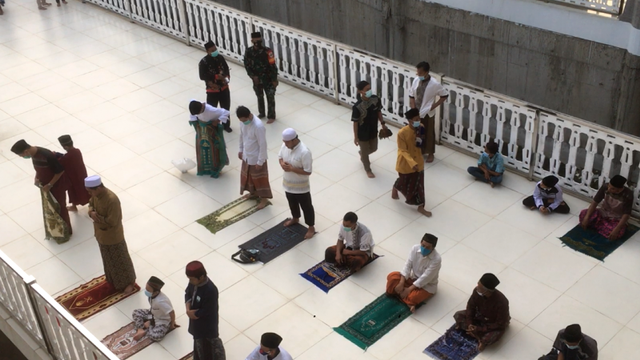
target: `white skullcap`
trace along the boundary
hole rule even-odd
[[[96,187],[102,184],[100,176],[96,175],[92,175],[85,178],[84,183],[85,183],[85,187],[90,188]]]
[[[284,130],[282,134],[283,141],[290,141],[296,138],[297,136],[297,134],[295,130],[291,128],[288,128]]]

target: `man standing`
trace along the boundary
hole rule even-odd
[[[496,342],[501,338],[510,322],[509,307],[509,303],[507,299],[496,287],[500,282],[494,274],[490,273],[485,273],[478,282],[467,304],[466,310],[457,311],[454,315],[457,329],[462,329],[478,340],[478,351],[483,351],[485,347]]]
[[[268,332],[262,335],[260,345],[253,350],[252,353],[247,356],[246,360],[291,360],[293,359],[290,354],[279,346],[282,341],[282,337],[275,333]]]
[[[430,211],[425,210],[424,177],[424,164],[421,152],[424,142],[425,129],[420,120],[418,109],[411,109],[405,115],[410,122],[398,132],[397,139],[398,152],[396,166],[396,170],[399,176],[392,188],[392,199],[399,199],[398,190],[405,196],[407,205],[418,205],[418,212],[428,217],[432,215]]]
[[[348,268],[352,272],[358,271],[372,259],[374,243],[370,230],[365,226],[358,222],[358,217],[354,212],[349,212],[344,215],[342,226],[339,231],[337,244],[327,248],[325,252],[325,262]]]
[[[252,198],[257,197],[261,199],[257,209],[262,209],[269,204],[268,199],[273,198],[270,186],[268,172],[267,155],[266,130],[261,120],[254,116],[249,109],[243,106],[239,106],[235,112],[241,123],[241,134],[239,140],[239,149],[238,158],[242,160],[241,173],[241,187],[240,192],[241,196],[246,190],[250,193],[244,198]]]
[[[614,175],[608,183],[602,185],[594,197],[588,209],[583,209],[580,214],[579,218],[581,225],[584,229],[591,228],[612,241],[620,238],[625,233],[632,209],[634,200],[633,191],[625,186],[627,179],[620,175]]]
[[[225,165],[229,164],[224,137],[222,129],[229,122],[230,114],[226,109],[215,107],[209,104],[193,100],[189,104],[191,116],[189,121],[196,131],[196,138],[197,176],[208,175],[214,178],[218,177]]]
[[[230,72],[228,64],[222,55],[220,55],[215,44],[211,40],[204,45],[207,55],[200,60],[199,65],[199,78],[204,81],[206,86],[207,99],[207,103],[215,108],[219,106],[228,111],[230,110],[230,92],[229,88]],[[224,130],[228,132],[232,132],[229,120],[224,125]]]
[[[275,55],[272,49],[263,46],[262,34],[258,32],[251,33],[251,39],[253,46],[247,48],[244,58],[244,63],[247,74],[253,81],[253,88],[258,100],[259,118],[263,118],[265,114],[264,94],[266,93],[268,110],[267,117],[268,118],[267,125],[272,123],[276,120],[275,101],[275,95],[278,84],[278,69],[276,62]]]
[[[64,174],[69,181],[69,186],[67,191],[70,204],[67,208],[70,211],[77,211],[77,205],[85,205],[89,202],[90,196],[84,185],[84,180],[87,176],[87,171],[84,163],[82,154],[80,150],[74,147],[72,138],[68,135],[63,135],[58,138],[60,144],[67,153],[60,158],[60,162],[63,166],[65,170]]]
[[[219,315],[218,290],[214,283],[207,277],[207,273],[202,263],[198,261],[193,261],[186,265],[186,275],[189,280],[189,284],[185,291],[185,299],[186,313],[189,319],[189,326],[188,331],[193,337],[194,341],[193,360],[225,360],[226,356],[224,347],[222,341],[219,337]]]
[[[386,293],[391,296],[399,296],[410,308],[411,312],[415,312],[416,306],[429,299],[436,293],[440,268],[441,268],[441,257],[435,249],[438,238],[431,234],[425,233],[420,243],[413,246],[403,269],[401,272],[393,272],[388,275],[387,280]]]
[[[424,61],[417,64],[417,77],[415,78],[409,91],[410,107],[419,109],[421,120],[426,129],[426,143],[422,153],[426,156],[426,162],[433,162],[436,142],[435,125],[435,110],[448,98],[448,93],[438,81],[429,75],[430,65]],[[440,97],[436,102],[436,96]]]
[[[554,342],[552,350],[546,355],[539,358],[538,360],[598,360],[598,350],[596,340],[581,332],[581,328],[579,324],[572,324],[559,331]]]
[[[68,234],[72,233],[70,219],[66,203],[66,191],[68,188],[68,179],[63,175],[65,170],[54,153],[47,149],[29,145],[25,140],[21,139],[12,146],[11,151],[17,155],[25,159],[31,159],[36,173],[34,182],[36,186],[41,187],[42,191],[51,193],[59,205],[58,213],[68,228]]]
[[[134,336],[134,340],[138,341],[146,335],[152,340],[156,342],[162,340],[167,333],[174,328],[178,327],[175,322],[175,312],[168,296],[161,292],[164,282],[155,276],[151,276],[146,285],[144,292],[149,301],[150,309],[137,309],[133,310],[132,317],[137,331]]]
[[[383,120],[382,116],[380,99],[375,95],[373,95],[370,84],[366,81],[361,81],[356,85],[358,92],[357,101],[352,108],[352,117],[354,137],[354,144],[360,147],[359,154],[365,170],[369,178],[376,178],[371,170],[369,156],[377,150],[378,142],[378,120],[383,128],[387,128]]]
[[[299,222],[301,207],[304,214],[305,222],[309,228],[304,238],[308,239],[314,236],[315,232],[315,215],[310,192],[310,186],[309,177],[312,172],[312,155],[308,148],[299,139],[295,130],[291,128],[286,128],[282,134],[283,142],[279,154],[279,161],[281,166],[284,171],[283,180],[283,185],[292,215],[292,219],[287,220],[284,224],[285,227],[290,226]]]
[[[99,176],[95,175],[85,178],[85,186],[91,197],[89,204],[89,216],[93,220],[95,236],[98,242],[103,263],[106,279],[117,291],[122,291],[126,294],[132,293],[135,289],[136,273],[128,251],[123,229],[121,204],[117,195],[104,186]]]

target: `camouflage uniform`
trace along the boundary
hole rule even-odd
[[[273,83],[277,81],[278,70],[273,51],[269,48],[264,46],[257,49],[252,46],[246,50],[244,58],[244,63],[246,71],[249,77],[258,77],[259,81],[258,85],[254,84],[253,88],[258,99],[259,114],[264,115],[265,113],[264,95],[266,92],[268,109],[267,119],[276,119],[275,106],[275,96],[276,88]]]

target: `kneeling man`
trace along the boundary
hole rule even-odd
[[[354,273],[359,270],[372,259],[374,242],[371,233],[368,228],[358,222],[358,218],[356,214],[352,212],[347,212],[343,218],[343,225],[340,230],[338,236],[337,244],[326,249],[325,254],[325,262],[335,264],[346,267]]]
[[[616,240],[623,236],[626,231],[628,221],[630,217],[634,201],[634,196],[633,191],[625,186],[627,179],[620,175],[614,175],[608,183],[604,184],[595,195],[588,209],[582,210],[579,216],[581,226],[585,229],[589,228],[596,231],[611,241]]]

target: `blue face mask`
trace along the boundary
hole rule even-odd
[[[421,249],[421,253],[424,257],[425,256],[429,255],[432,251],[432,250],[424,248],[426,247],[421,246],[420,251]]]
[[[144,292],[147,297],[150,298],[153,296],[153,293],[148,291],[148,290],[145,289]]]
[[[261,349],[259,349],[259,353],[262,355],[268,355],[268,352],[266,352]]]
[[[420,127],[421,122],[419,121],[414,121],[413,123],[413,127],[417,128]]]
[[[419,76],[419,80],[422,81],[426,80],[425,79],[425,77],[423,76]]]
[[[353,230],[349,227],[343,226],[344,231],[346,232],[350,232]]]
[[[371,98],[373,95],[372,90],[368,90],[365,94],[365,95],[367,98]]]
[[[213,57],[217,57],[219,55],[219,51],[217,50],[211,53],[212,58]]]
[[[573,349],[571,350],[579,349],[579,345],[566,345],[568,349]]]

